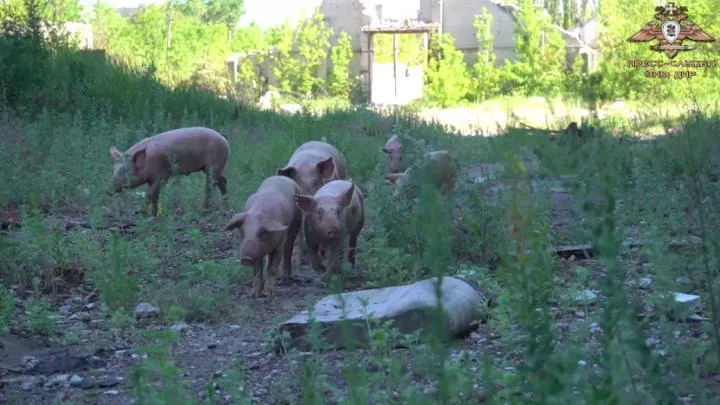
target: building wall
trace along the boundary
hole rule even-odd
[[[515,47],[516,47],[514,30],[515,24],[513,17],[499,6],[488,0],[443,0],[443,15],[442,20],[443,32],[450,34],[455,38],[455,47],[463,51],[467,63],[474,63],[478,46],[474,26],[474,16],[482,13],[483,7],[486,7],[493,17],[492,32],[494,39],[494,48],[496,56],[496,62],[500,65],[504,63],[505,59],[515,60]]]

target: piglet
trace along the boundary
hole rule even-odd
[[[381,151],[387,155],[388,159],[386,171],[386,174],[395,173],[401,172],[403,157],[403,147],[397,135],[393,135],[386,143],[384,147],[381,148]]]
[[[419,175],[424,175],[426,181],[440,189],[442,194],[446,194],[454,190],[457,173],[457,167],[448,151],[442,150],[430,152],[424,155],[424,160],[419,167],[408,168],[405,172],[397,173],[389,173],[384,176],[389,182],[397,186],[394,193],[397,196],[403,186],[409,182],[411,178],[415,178]]]
[[[284,281],[289,282],[291,278],[291,257],[294,240],[301,226],[302,213],[295,203],[294,198],[300,191],[299,187],[292,179],[282,176],[272,176],[264,180],[256,192],[247,199],[243,213],[236,213],[224,227],[225,232],[239,227],[242,236],[241,251],[241,264],[253,267],[253,289],[250,295],[254,298],[264,295],[273,296],[275,287],[279,262],[283,260]],[[265,256],[269,256],[266,274],[263,278],[263,263]]]
[[[345,157],[339,150],[327,142],[319,141],[310,141],[301,145],[294,151],[285,167],[277,170],[277,175],[285,176],[291,178],[298,184],[303,194],[312,195],[321,187],[329,181],[347,178],[348,170]],[[299,263],[301,257],[300,240],[294,241],[293,258],[293,263]]]
[[[112,182],[115,192],[120,192],[126,187],[135,188],[148,183],[147,199],[151,204],[151,216],[157,216],[160,187],[172,175],[188,175],[195,172],[203,171],[206,175],[205,196],[201,207],[207,210],[213,185],[218,187],[222,195],[227,195],[227,180],[222,174],[229,156],[229,144],[225,137],[214,130],[203,127],[189,127],[167,131],[141,140],[123,153],[114,146],[109,149],[114,162]]]
[[[321,187],[313,196],[307,195],[299,195],[295,197],[296,204],[305,214],[305,235],[313,269],[319,273],[324,273],[324,280],[333,274],[339,276],[343,255],[345,236],[347,236],[349,249],[347,259],[355,267],[355,254],[358,236],[364,225],[364,197],[362,193],[351,181],[343,180],[334,180]],[[325,251],[329,258],[330,264],[330,271],[326,273],[320,259],[320,250]]]

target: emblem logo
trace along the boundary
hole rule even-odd
[[[689,40],[699,42],[712,42],[716,40],[706,33],[696,24],[688,19],[687,7],[678,7],[672,2],[663,7],[661,6],[655,8],[656,13],[654,17],[657,21],[651,21],[645,24],[641,30],[628,38],[628,42],[645,42],[657,39],[660,43],[649,47],[649,49],[660,52],[665,52],[668,58],[672,59],[681,51],[688,51],[694,49],[694,46],[682,45],[683,40]]]

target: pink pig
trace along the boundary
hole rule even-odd
[[[200,127],[190,127],[167,131],[141,140],[123,153],[114,146],[109,149],[114,162],[112,181],[115,191],[120,193],[125,187],[135,188],[148,183],[147,197],[151,205],[151,216],[156,217],[160,187],[171,175],[188,175],[195,172],[203,171],[206,176],[205,197],[201,208],[207,209],[213,185],[218,187],[222,195],[227,195],[227,180],[222,174],[229,156],[229,144],[225,137],[210,128]]]
[[[403,147],[397,135],[393,135],[386,143],[384,147],[381,148],[381,151],[386,154],[388,158],[388,162],[386,170],[386,174],[395,173],[399,173],[401,170],[403,158]]]
[[[348,172],[346,160],[343,154],[335,147],[325,141],[309,141],[299,146],[291,156],[286,166],[277,170],[277,175],[285,176],[291,178],[299,185],[302,194],[313,195],[318,189],[331,180],[346,179]],[[299,263],[302,255],[299,237],[294,241],[293,256],[293,261],[295,265]]]
[[[265,179],[256,192],[248,198],[242,213],[235,214],[222,229],[226,231],[239,228],[242,235],[241,254],[241,264],[253,267],[253,288],[251,296],[255,298],[260,296],[264,293],[269,296],[274,295],[278,265],[283,259],[284,281],[289,282],[291,278],[291,257],[294,240],[301,226],[302,213],[296,206],[294,198],[300,191],[299,187],[292,179],[282,176],[273,176]],[[263,261],[265,256],[269,256],[266,275],[263,284]]]
[[[321,187],[313,196],[307,195],[299,195],[295,197],[296,205],[306,214],[304,229],[312,266],[317,273],[324,273],[325,279],[334,274],[339,276],[346,235],[348,239],[348,259],[354,268],[355,262],[355,254],[358,236],[364,225],[364,197],[362,193],[351,181],[343,180],[334,180]],[[330,258],[330,271],[326,273],[320,259],[320,250],[325,250]]]

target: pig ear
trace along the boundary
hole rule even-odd
[[[284,225],[283,225],[276,220],[272,219],[267,219],[265,222],[264,220],[261,230],[265,232],[272,233],[285,231],[288,227]]]
[[[316,166],[319,171],[321,175],[324,179],[331,178],[335,170],[335,164],[333,159],[334,158],[330,157],[325,160],[318,162]]]
[[[246,216],[247,215],[243,212],[244,213],[240,213],[233,215],[233,216],[226,224],[223,228],[222,230],[224,231],[228,231],[233,229],[242,227],[244,221]]]
[[[354,194],[355,188],[354,184],[352,183],[351,182],[351,186],[344,192],[339,196],[338,201],[338,202],[342,208],[347,207],[351,202]]]
[[[383,147],[379,150],[381,150],[381,152],[388,154],[392,151],[386,147]]]
[[[147,154],[145,148],[134,153],[132,157],[132,161],[135,168],[138,169],[142,168],[145,163]]]
[[[276,175],[280,176],[289,177],[289,178],[294,179],[294,178],[296,171],[294,167],[284,167],[286,168],[277,169]]]
[[[308,212],[313,210],[316,205],[316,201],[312,196],[306,195],[297,195],[294,197],[297,207],[299,208],[304,212]]]
[[[117,161],[121,159],[123,154],[121,154],[123,153],[114,146],[112,146],[109,150],[111,155],[113,159]]]

